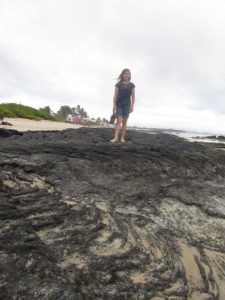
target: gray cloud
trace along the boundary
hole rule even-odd
[[[136,85],[137,100],[135,110],[130,119],[130,124],[218,131],[225,131],[225,70],[225,42],[223,38],[225,26],[224,16],[225,4],[222,0],[187,0],[181,1],[177,0],[105,1],[42,0],[38,1],[30,0],[0,0],[0,101],[13,100],[38,107],[47,103],[56,111],[60,105],[83,105],[92,116],[110,117],[115,78],[125,66],[131,68],[133,79]]]

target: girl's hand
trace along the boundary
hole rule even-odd
[[[130,109],[130,113],[134,112],[133,111],[133,106],[131,106]]]
[[[117,113],[116,112],[116,107],[114,105],[113,110],[113,114]]]

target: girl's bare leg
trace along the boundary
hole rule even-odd
[[[113,139],[110,141],[114,143],[118,141],[118,138],[120,129],[123,119],[122,117],[119,117],[118,116],[116,125],[115,130],[115,135]]]
[[[123,143],[125,143],[125,139],[127,124],[127,118],[123,118],[122,122],[122,126],[121,141]]]

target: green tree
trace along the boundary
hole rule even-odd
[[[88,116],[87,112],[82,108],[80,110],[80,114],[82,117],[87,118]]]
[[[103,117],[102,122],[108,124],[109,122],[105,117],[104,119]]]
[[[75,107],[71,108],[73,116],[74,115],[80,115],[85,118],[89,117],[88,116],[87,112],[79,105],[78,105]]]
[[[96,120],[97,125],[101,125],[101,118],[99,116]]]
[[[70,114],[72,114],[72,110],[69,106],[65,105],[66,106],[61,106],[56,115],[59,119],[65,121],[67,120],[67,116]]]
[[[52,112],[50,106],[46,106],[42,108],[39,108],[39,111],[46,113],[50,115]]]
[[[7,110],[7,109],[0,107],[0,121],[3,122],[4,117],[12,117],[12,113],[11,115],[10,111]]]
[[[74,116],[78,115],[77,114],[76,107],[72,107],[71,109],[73,117]]]

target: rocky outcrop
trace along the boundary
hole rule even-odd
[[[211,144],[192,143],[175,136],[161,133],[151,134],[135,131],[128,131],[126,145],[113,145],[107,142],[113,134],[112,129],[92,129],[82,128],[77,130],[67,130],[60,132],[27,132],[19,135],[15,132],[10,132],[6,135],[0,133],[0,292],[0,299],[101,299],[202,300],[225,299],[225,152],[216,148]]]
[[[8,137],[15,135],[21,135],[19,136],[23,135],[23,133],[16,130],[11,130],[3,128],[0,128],[0,138],[5,137],[3,138]]]
[[[197,136],[196,138],[204,139],[208,139],[220,141],[225,141],[225,136],[220,136],[222,135],[217,136],[213,135],[212,136],[208,136],[202,137]]]

